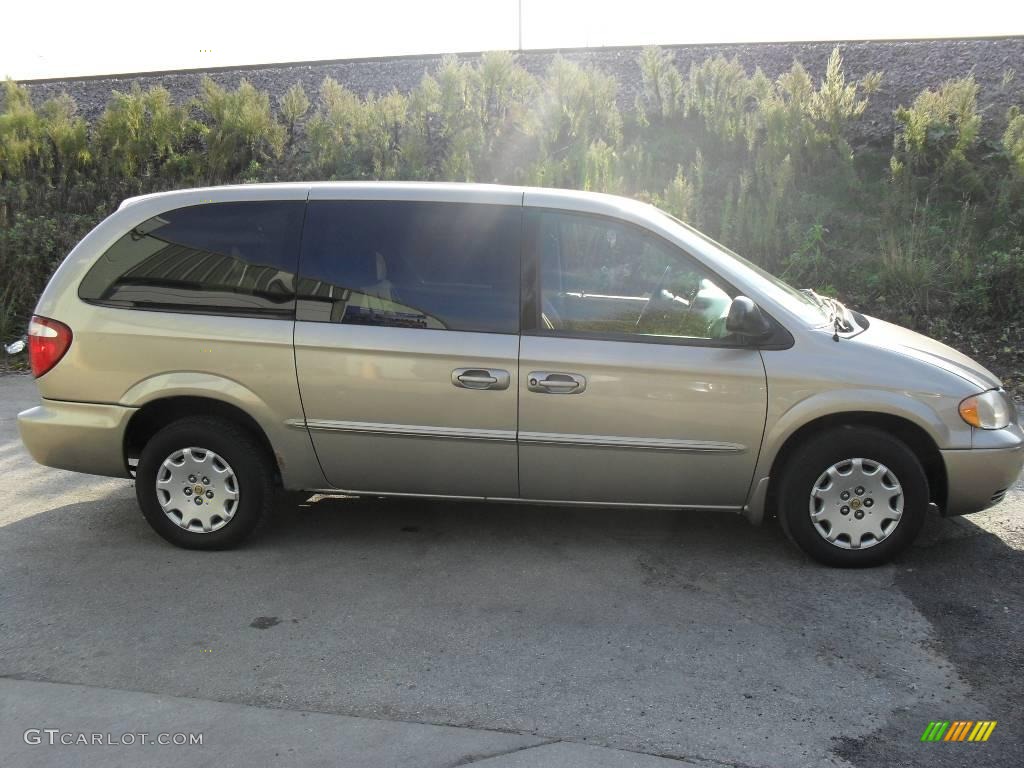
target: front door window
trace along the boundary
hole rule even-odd
[[[678,249],[623,222],[570,213],[547,211],[540,214],[539,235],[542,325],[547,330],[618,337],[677,337],[681,339],[720,339],[726,337],[725,320],[732,299],[713,277]]]

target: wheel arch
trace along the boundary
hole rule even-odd
[[[252,435],[263,448],[274,469],[276,485],[281,483],[281,471],[277,455],[267,435],[258,422],[242,408],[229,402],[211,397],[192,395],[173,395],[150,400],[136,410],[126,426],[123,444],[124,460],[130,467],[130,460],[138,458],[147,442],[162,428],[185,417],[209,417],[225,419],[240,426]]]
[[[930,501],[944,510],[948,496],[948,484],[944,462],[937,444],[929,432],[917,423],[905,417],[888,413],[868,411],[848,411],[821,416],[807,422],[789,434],[778,449],[771,461],[765,507],[765,511],[774,513],[777,487],[788,462],[798,446],[813,436],[832,429],[871,427],[881,430],[901,440],[917,457],[921,463],[928,481]]]

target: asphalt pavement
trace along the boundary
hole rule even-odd
[[[853,571],[820,567],[795,549],[772,522],[756,529],[739,517],[721,513],[582,509],[421,501],[330,498],[281,505],[269,527],[240,550],[218,553],[180,551],[153,534],[138,511],[131,481],[78,475],[36,466],[18,440],[15,415],[38,398],[30,376],[0,375],[0,765],[271,765],[652,768],[679,766],[1024,766],[1024,483],[994,509],[961,519],[930,518],[917,545],[892,566]],[[921,743],[920,736],[931,720],[998,720],[987,743]],[[202,744],[141,744],[140,735],[202,734]],[[60,744],[83,733],[134,743]]]

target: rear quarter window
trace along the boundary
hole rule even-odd
[[[79,286],[79,297],[88,302],[127,308],[289,318],[294,316],[297,261],[305,202],[299,201],[248,201],[227,203],[210,203],[171,210],[149,219],[125,234],[96,261]]]

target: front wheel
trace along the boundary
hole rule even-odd
[[[263,448],[249,432],[229,421],[195,417],[180,420],[165,427],[150,439],[141,453],[136,475],[136,495],[144,516],[157,533],[170,542],[188,549],[225,549],[235,546],[253,531],[268,515],[273,500],[272,468]]]
[[[929,499],[927,478],[918,458],[903,442],[878,429],[863,427],[845,427],[818,434],[795,451],[784,469],[778,495],[778,516],[787,535],[814,559],[831,566],[852,567],[876,565],[887,561],[906,548],[916,537],[923,523]]]

